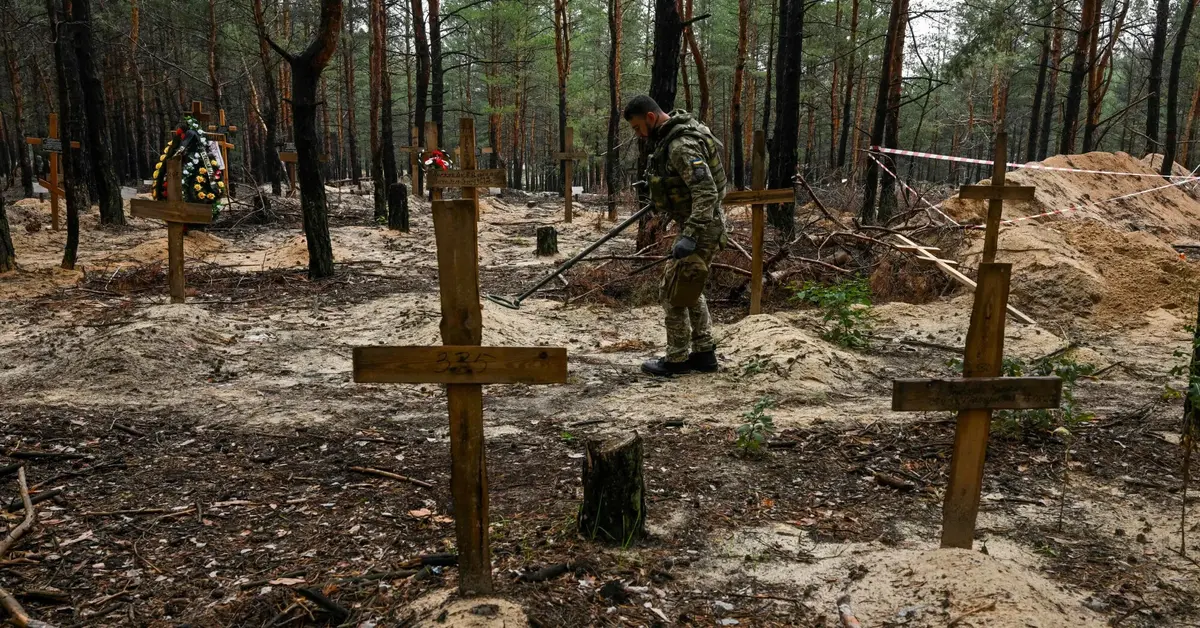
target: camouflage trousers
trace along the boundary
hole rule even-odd
[[[667,348],[664,361],[671,362],[679,362],[686,361],[690,352],[701,352],[712,351],[717,347],[712,335],[710,316],[705,295],[703,293],[695,305],[688,307],[673,306],[668,298],[666,287],[668,280],[676,272],[677,260],[670,260],[667,265],[660,288],[660,299],[665,311],[665,326],[667,334]],[[710,265],[718,247],[714,244],[701,243],[696,250],[706,265]]]

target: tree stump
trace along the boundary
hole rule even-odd
[[[409,228],[408,188],[402,183],[393,183],[388,190],[388,228],[407,233]]]
[[[548,256],[558,254],[557,237],[557,230],[552,226],[538,226],[536,232],[536,255],[541,256]]]
[[[627,546],[645,536],[646,507],[643,474],[643,449],[641,437],[636,432],[601,442],[588,440],[582,469],[583,499],[577,521],[579,531],[588,538]]]

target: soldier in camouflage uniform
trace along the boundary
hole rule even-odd
[[[651,141],[646,179],[656,211],[668,216],[680,229],[663,277],[661,296],[666,315],[667,349],[665,356],[644,362],[641,369],[651,375],[666,376],[691,372],[714,372],[718,366],[704,289],[713,256],[728,243],[721,203],[726,191],[726,179],[720,156],[720,146],[708,128],[686,112],[664,113],[656,102],[647,96],[637,96],[627,106],[623,114],[637,135]]]

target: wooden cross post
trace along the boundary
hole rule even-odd
[[[218,117],[219,125],[211,125],[207,126],[207,130],[217,143],[221,150],[223,159],[227,173],[231,170],[230,164],[228,156],[228,151],[236,146],[227,141],[227,135],[238,131],[237,125],[227,125],[225,110],[221,108],[218,113]],[[225,180],[229,179],[227,174]]]
[[[397,151],[401,153],[408,153],[410,161],[410,183],[414,191],[417,187],[417,176],[422,149],[420,147],[418,131],[417,127],[412,127],[410,131],[410,145],[397,147]]]
[[[1006,136],[1002,131],[997,137],[993,178],[990,186],[963,186],[959,198],[989,199],[983,259],[980,265],[971,318],[966,341],[962,379],[940,380],[896,380],[893,384],[892,408],[896,411],[958,411],[955,440],[943,512],[942,547],[971,548],[982,488],[983,474],[992,410],[1059,408],[1062,381],[1056,377],[1002,377],[1003,343],[1012,264],[995,264],[998,234],[1004,200],[1028,200],[1033,198],[1034,187],[1004,186],[1006,162]]]
[[[762,310],[763,268],[765,220],[765,205],[779,203],[795,204],[795,189],[766,189],[766,169],[765,132],[760,130],[755,132],[752,157],[752,190],[728,192],[722,203],[726,207],[750,204],[752,208],[751,296],[750,314],[760,314]]]
[[[166,165],[167,202],[139,199],[132,200],[129,206],[132,216],[166,221],[168,232],[168,256],[171,303],[183,303],[185,299],[185,285],[183,251],[183,228],[185,224],[207,224],[212,222],[212,205],[183,202],[182,181],[182,156],[178,155],[169,159]]]
[[[298,155],[294,143],[285,143],[279,153],[279,159],[287,165],[287,169],[289,181],[289,190],[287,195],[289,198],[295,196],[296,186],[296,164],[298,161]]]
[[[461,592],[465,594],[487,594],[492,592],[488,513],[488,499],[482,415],[482,384],[547,384],[567,382],[567,354],[565,348],[540,347],[481,347],[482,324],[478,274],[478,236],[474,182],[457,174],[465,172],[473,176],[490,171],[466,171],[430,172],[436,197],[444,187],[464,187],[462,200],[445,201],[435,198],[432,206],[437,252],[442,317],[441,328],[443,347],[398,346],[356,347],[353,356],[354,381],[366,383],[440,383],[446,385],[450,425],[451,455],[451,490],[453,498]],[[473,120],[462,120],[463,144],[473,143]]]
[[[426,122],[425,131],[425,147],[421,154],[422,168],[425,157],[432,155],[433,151],[438,150],[438,132],[436,123],[431,120]],[[434,171],[431,169],[426,175],[426,184],[429,189],[429,198],[432,200],[441,200],[442,196],[440,188],[435,188],[432,182],[432,175]]]
[[[60,186],[62,179],[60,175],[60,155],[62,148],[62,144],[59,134],[59,127],[58,114],[50,112],[48,124],[48,137],[44,138],[31,137],[26,139],[26,143],[30,145],[40,145],[45,152],[49,153],[49,167],[48,180],[38,178],[38,183],[48,190],[51,198],[52,229],[56,231],[60,229],[60,208],[59,199],[65,197],[65,192]],[[80,148],[81,144],[76,141],[71,141],[71,148]]]
[[[573,218],[573,184],[574,164],[575,160],[588,158],[588,154],[584,152],[575,152],[573,145],[573,128],[568,126],[565,130],[564,143],[564,151],[555,154],[555,158],[565,164],[565,174],[563,184],[563,191],[565,206],[565,223],[571,223]]]
[[[190,115],[194,118],[201,124],[207,126],[211,116],[208,114],[203,112],[203,105],[201,101],[193,100],[191,107]]]

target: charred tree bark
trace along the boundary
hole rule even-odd
[[[643,471],[643,449],[641,437],[634,433],[602,442],[588,441],[582,469],[583,499],[578,516],[578,531],[588,539],[627,546],[645,536],[646,504]]]
[[[343,69],[346,86],[346,92],[347,138],[349,156],[350,178],[355,186],[361,186],[361,166],[359,160],[357,141],[357,106],[355,82],[355,65],[353,55],[353,32],[351,27],[350,20],[346,20],[346,30],[343,36],[344,42],[342,47],[343,53]]]
[[[1156,7],[1156,16],[1149,70],[1149,94],[1147,100],[1147,119],[1145,131],[1146,141],[1146,150],[1148,154],[1160,152],[1159,131],[1161,106],[1162,74],[1165,59],[1166,47],[1169,31],[1169,21],[1172,9],[1170,0],[1157,0]]]
[[[794,185],[797,161],[797,145],[800,120],[800,87],[804,18],[804,0],[780,0],[780,17],[779,40],[776,68],[776,98],[778,109],[774,130],[774,140],[770,151],[768,183],[770,188],[791,189]],[[767,213],[768,222],[790,240],[795,231],[794,204],[769,205]]]
[[[1163,160],[1160,172],[1164,177],[1171,176],[1178,147],[1178,106],[1181,78],[1181,72],[1191,24],[1197,4],[1200,0],[1185,0],[1184,9],[1175,42],[1168,81],[1166,130],[1163,147]]]
[[[20,69],[11,40],[11,34],[6,29],[3,34],[3,42],[8,69],[10,89],[13,97],[14,109],[15,132],[21,172],[22,189],[25,198],[33,197],[33,169],[28,145],[24,141],[25,136],[24,97]]]
[[[773,65],[775,57],[774,49],[776,38],[776,20],[779,13],[777,9],[788,0],[773,0],[770,13],[771,17],[768,40],[768,48],[766,74],[767,83],[764,92],[763,118],[762,129],[767,133],[771,128],[770,122],[772,109],[771,105],[772,83],[774,76]],[[773,138],[767,137],[768,148],[773,142]]]
[[[369,91],[370,105],[371,167],[374,195],[374,215],[377,220],[387,216],[388,190],[383,160],[382,127],[380,118],[382,114],[383,84],[382,78],[386,71],[386,17],[383,0],[370,0],[369,18],[371,39],[370,52],[370,73],[371,79]]]
[[[417,65],[417,79],[416,84],[414,125],[417,129],[420,146],[428,148],[433,148],[426,146],[425,127],[426,113],[430,79],[430,49],[425,27],[424,12],[422,0],[411,0],[411,19],[414,31]],[[416,187],[414,192],[420,194],[423,189],[423,169],[419,167],[413,183]]]
[[[738,45],[730,112],[732,127],[732,148],[731,153],[732,159],[733,181],[738,189],[745,189],[745,159],[742,106],[742,102],[745,79],[745,69],[748,43],[747,39],[750,8],[750,0],[739,0],[738,9]]]
[[[622,0],[608,0],[608,16],[610,39],[609,64],[609,102],[610,106],[607,145],[605,160],[605,178],[608,191],[608,212],[610,221],[617,218],[617,197],[620,180],[620,153],[619,145],[621,118],[621,91],[620,77],[622,68],[621,59],[622,29]]]
[[[145,88],[145,82],[137,54],[138,42],[140,35],[140,11],[137,0],[131,0],[131,36],[129,60],[130,70],[134,79],[134,109],[133,114],[136,137],[135,142],[135,159],[139,179],[148,179],[151,175],[150,163],[149,159],[151,155],[157,155],[157,147],[151,146]]]
[[[876,103],[871,135],[871,142],[874,147],[880,145],[884,139],[889,87],[892,73],[891,64],[894,58],[891,54],[896,36],[896,27],[901,19],[902,0],[892,0],[891,12],[882,56],[882,68],[876,96]],[[877,189],[880,173],[879,165],[874,160],[868,160],[866,167],[866,178],[863,204],[860,215],[863,222],[867,224],[874,224],[878,217],[876,204],[877,198]]]
[[[331,277],[334,273],[332,249],[329,231],[325,190],[320,168],[320,143],[317,126],[317,87],[320,76],[335,52],[342,24],[342,0],[322,0],[320,21],[315,38],[301,54],[295,56],[268,39],[271,45],[290,64],[292,83],[294,138],[298,155],[297,176],[301,191],[301,206],[309,256],[309,278],[316,279]]]
[[[1042,114],[1041,109],[1045,95],[1050,53],[1051,29],[1048,27],[1043,29],[1041,51],[1038,64],[1038,72],[1030,120],[1029,135],[1025,159],[1028,163],[1037,160],[1038,139],[1041,134],[1040,127]]]
[[[409,222],[408,189],[403,183],[394,183],[389,188],[389,202],[388,225],[389,229],[395,230],[407,233],[410,229]]]
[[[260,61],[264,72],[264,86],[266,103],[261,115],[265,129],[265,140],[262,148],[264,152],[263,158],[267,169],[267,177],[271,185],[272,193],[277,196],[282,194],[282,182],[281,164],[278,153],[277,133],[279,110],[279,99],[275,81],[276,75],[268,43],[270,39],[266,26],[262,0],[254,0],[254,16],[259,42]]]
[[[555,227],[551,226],[539,226],[536,230],[536,249],[535,254],[538,256],[551,256],[558,253],[557,234]]]
[[[445,92],[443,63],[441,46],[442,42],[442,35],[440,29],[440,0],[429,0],[429,43],[430,80],[430,91],[432,119],[436,124],[439,138],[445,138],[444,123],[444,98]]]
[[[1083,96],[1083,87],[1088,74],[1088,59],[1093,26],[1098,16],[1099,0],[1083,0],[1080,27],[1078,31],[1068,92],[1063,112],[1063,125],[1059,152],[1065,155],[1074,153],[1079,117],[1079,111]]]
[[[683,26],[677,7],[676,0],[655,0],[654,47],[649,96],[657,102],[664,111],[674,110],[678,82]],[[640,218],[636,245],[639,250],[647,248],[657,241],[662,229],[660,221],[653,217],[651,212]],[[637,172],[645,173],[648,161],[649,142],[641,141]],[[642,187],[639,192],[639,206],[643,206],[649,201],[647,191]]]
[[[837,165],[839,169],[845,167],[849,137],[852,125],[851,116],[851,105],[857,68],[857,55],[855,51],[857,44],[857,35],[859,19],[859,0],[853,0],[852,7],[849,47],[850,52],[849,63],[846,79],[846,87],[842,107],[842,113],[841,136],[839,142]]]
[[[558,97],[558,124],[559,152],[566,152],[566,135],[568,120],[567,85],[570,71],[570,44],[569,31],[570,25],[567,6],[567,0],[553,0],[554,8],[555,42]],[[558,161],[559,178],[562,183],[561,188],[564,199],[570,192],[571,182],[566,181],[566,161]]]
[[[60,118],[60,135],[64,149],[61,155],[65,179],[63,185],[66,196],[66,213],[67,235],[61,267],[72,271],[76,264],[79,239],[79,213],[88,209],[86,184],[80,151],[71,148],[71,141],[84,141],[83,104],[84,98],[76,57],[75,39],[78,29],[63,26],[64,12],[55,0],[46,0],[46,5],[54,51]]]
[[[16,252],[11,237],[10,225],[7,216],[4,198],[0,198],[0,273],[16,270]]]
[[[101,224],[114,225],[124,225],[125,221],[119,183],[113,165],[113,154],[105,103],[106,98],[101,80],[96,70],[90,6],[90,0],[71,0],[71,29],[79,29],[74,36],[75,56],[84,99],[82,103],[86,118],[84,123],[87,135],[85,146],[96,188]],[[69,145],[64,143],[64,150],[69,150]]]
[[[894,149],[899,148],[899,115],[901,100],[904,46],[909,0],[901,0],[900,13],[891,50],[892,60],[890,64],[891,77],[889,82],[887,116],[884,138],[884,146]],[[887,222],[895,213],[897,202],[895,176],[884,171],[881,175],[879,210],[877,218],[881,224]]]

